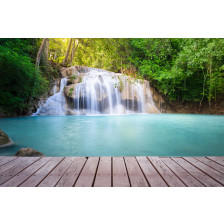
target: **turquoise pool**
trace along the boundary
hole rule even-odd
[[[14,142],[14,146],[0,148],[0,156],[7,155],[13,155],[20,147],[31,147],[43,153],[47,156],[213,156],[224,156],[224,116],[206,115],[161,114],[137,114],[135,115],[113,116],[56,116],[34,117],[25,117],[0,119],[0,128],[7,133]]]

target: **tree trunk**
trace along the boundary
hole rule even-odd
[[[72,42],[72,37],[71,39],[70,37],[68,46],[67,51],[65,57],[63,61],[63,62],[64,67],[67,63],[71,48]]]
[[[43,50],[45,45],[48,38],[43,38],[43,40],[39,49],[38,52],[36,59],[36,68],[39,69],[39,67],[41,56]]]
[[[212,95],[211,90],[211,82],[212,68],[212,61],[211,59],[209,70],[209,78],[210,76],[209,85],[209,108],[211,108],[211,99]]]
[[[54,56],[54,60],[56,60],[57,52],[55,52]]]
[[[121,59],[121,74],[123,74],[122,61],[122,56]]]
[[[204,80],[203,85],[203,89],[202,98],[200,102],[199,108],[199,112],[201,110],[201,106],[204,98],[205,92],[205,84],[207,76],[207,74],[206,76],[204,71],[203,69]],[[207,71],[207,73],[208,73],[208,72]]]
[[[48,59],[49,49],[49,39],[47,39],[45,45],[44,52],[47,59]]]
[[[75,47],[76,39],[74,39],[73,45],[70,58],[70,64],[72,67],[72,63],[74,55],[77,49],[79,44],[78,40],[77,39],[77,44]]]

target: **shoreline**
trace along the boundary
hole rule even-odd
[[[13,145],[14,143],[11,139],[10,137],[9,140],[10,138],[10,142],[6,144],[2,145],[0,145],[0,148],[3,148],[8,147]]]

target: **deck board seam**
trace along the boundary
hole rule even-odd
[[[122,158],[124,162],[125,167],[127,174],[128,179],[130,187],[132,187],[131,182],[128,171],[125,159],[124,158],[123,156]]]
[[[148,156],[146,157],[149,162],[154,168],[162,179],[164,181],[169,188],[170,186],[167,182],[163,177],[156,167],[154,165],[150,160]]]
[[[172,161],[173,161],[187,172],[189,174],[198,181],[204,186],[206,187],[207,186],[196,177],[193,175],[186,169],[174,160],[171,158],[173,157],[168,157],[172,159]],[[183,160],[183,157],[174,157],[177,158],[182,158]],[[192,164],[185,160],[187,162],[191,165],[192,165]],[[194,168],[198,169],[199,170],[198,168],[194,166]]]
[[[163,159],[160,157],[156,157],[155,161],[158,160],[167,172],[177,181],[175,186],[180,186],[193,187],[192,182],[197,181],[203,186],[221,187],[224,186],[223,179],[224,171],[223,167],[224,157],[212,157],[211,159],[207,157],[166,157],[168,160]],[[61,157],[57,159],[47,157],[43,162],[43,157],[30,158],[14,157],[11,161],[10,158],[4,160],[3,162],[8,160],[10,161],[0,166],[0,167],[8,164],[5,168],[6,170],[0,174],[3,181],[0,186],[3,187],[2,185],[9,186],[15,186],[20,187],[28,180],[31,184],[31,179],[36,182],[31,185],[39,186],[56,169],[59,176],[55,176],[53,182],[47,184],[46,186],[58,187],[56,186],[62,179],[71,167],[72,166],[76,166],[75,163],[76,159],[68,159],[67,163],[68,167],[59,171],[59,166],[67,157]],[[132,187],[136,184],[132,185],[132,166],[135,167],[134,177],[143,179],[145,187],[151,187],[151,180],[154,181],[154,176],[148,176],[148,172],[143,165],[137,156],[133,156],[131,160],[133,163],[130,170],[129,160],[125,161],[130,157],[120,157],[123,164],[123,171],[127,177],[124,181],[121,178],[121,182],[125,181],[126,186]],[[145,165],[151,165],[154,170],[153,173],[164,182],[163,185],[168,187],[172,186],[172,179],[167,178],[162,176],[162,172],[157,165],[153,163],[153,157],[148,156],[144,156]],[[97,176],[100,171],[100,165],[103,160],[103,157],[95,157],[94,161],[95,165],[90,169],[91,173],[91,181],[89,180],[89,186],[94,187],[97,182]],[[79,179],[88,162],[91,157],[84,157],[78,171],[67,180],[73,188]],[[110,159],[110,161],[107,165],[107,169],[111,171],[110,173],[111,177],[107,176],[107,180],[112,182],[108,186],[114,187],[114,169],[116,168],[115,159],[117,157],[106,157]],[[46,171],[36,178],[35,177],[36,172],[37,174],[42,168]],[[47,166],[50,162],[52,161],[51,166],[46,170],[43,167]],[[174,162],[173,164],[169,162],[168,158]],[[0,157],[2,159],[7,158],[7,157]],[[214,183],[212,186],[209,182]],[[34,169],[30,167],[34,165]],[[9,180],[11,182],[6,184]],[[20,174],[22,175],[20,179]]]
[[[176,166],[178,166],[184,170],[194,179],[198,181],[204,186],[206,185],[203,184],[196,178],[192,175],[185,169],[179,164],[177,163],[173,160],[172,159],[171,157],[167,157],[169,158],[174,162],[178,165]],[[180,179],[180,178],[175,172],[176,171],[173,171],[168,165],[164,163],[166,165],[167,165],[168,168],[172,170],[173,173],[175,173],[177,177],[184,183],[185,186],[186,184],[186,187],[190,187],[188,186],[187,185],[183,180]],[[182,158],[184,157],[179,157]]]
[[[109,157],[111,158],[111,187],[113,187],[113,157]]]
[[[50,160],[49,160],[40,167],[33,173],[28,176],[24,181],[17,186],[18,187],[21,185],[28,179],[42,168],[43,166],[47,164]],[[42,156],[40,159],[43,158]],[[36,162],[39,161],[38,159]],[[28,168],[27,166],[26,170]]]
[[[99,158],[98,161],[96,169],[94,176],[93,182],[91,186],[92,187],[94,187],[95,182],[97,173],[99,166],[99,162],[100,164],[101,157],[97,157]]]
[[[159,158],[160,161],[173,173],[187,188],[188,186],[182,181],[184,180],[181,180],[177,174],[165,163]],[[168,156],[168,158],[169,158],[169,157]]]
[[[54,186],[55,187],[59,182],[69,168],[74,162],[75,160],[72,161],[72,162],[63,173],[59,179]],[[64,156],[64,158],[65,158],[65,157]]]
[[[1,173],[0,171],[0,175],[4,174],[5,172],[14,167],[18,165],[19,164],[17,164],[13,165],[13,166],[8,168],[8,169]],[[12,160],[2,165],[3,166],[9,163],[10,162],[15,161],[16,160]]]
[[[224,165],[208,157],[204,157],[206,158],[213,162],[215,162],[215,163],[224,167]]]
[[[15,157],[15,158],[1,165],[0,166],[0,167],[5,165],[9,163],[18,159],[20,157]],[[5,172],[4,170],[3,174]]]
[[[83,165],[78,175],[77,176],[76,180],[75,180],[73,185],[71,186],[74,187],[75,187],[76,183],[78,180],[87,162],[89,157],[85,157],[86,159],[86,160]]]
[[[65,158],[64,156],[63,159],[57,163],[57,165],[52,168],[48,173],[48,174],[43,177],[43,179],[41,179],[39,183],[35,185],[37,186],[35,187],[37,187],[49,176],[52,171],[53,173],[53,171]]]
[[[136,157],[135,156],[135,160],[136,160],[139,167],[145,179],[148,184],[149,187],[151,187],[151,186],[142,168]]]
[[[219,173],[224,175],[224,172],[222,172],[217,169],[216,169],[209,165],[198,159],[196,158],[198,157],[192,157],[194,158],[198,161],[209,167],[218,172],[219,172]],[[218,163],[215,164],[220,165]],[[212,162],[213,162],[213,161],[212,160]]]
[[[200,170],[202,172],[223,186],[224,186],[223,183],[221,183],[219,181],[207,173],[199,168],[190,162],[188,161],[184,157],[182,157],[186,162],[190,163],[191,165],[194,166],[196,169]],[[210,169],[211,167],[208,166]],[[200,161],[199,161],[200,162]],[[207,165],[206,165],[207,166]]]
[[[21,173],[21,172],[29,167],[36,162],[41,159],[41,157],[39,158],[38,159],[34,161],[23,169],[19,171],[19,172],[14,175],[13,175],[7,180],[0,184],[0,186],[4,184],[8,181],[10,180],[17,175]],[[14,166],[9,169],[16,167],[18,165],[20,164],[18,164]]]

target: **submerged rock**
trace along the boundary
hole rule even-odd
[[[24,157],[43,157],[44,155],[44,154],[38,151],[31,148],[21,148],[15,155],[15,156]]]
[[[0,146],[2,146],[10,143],[11,141],[7,134],[0,129]]]

